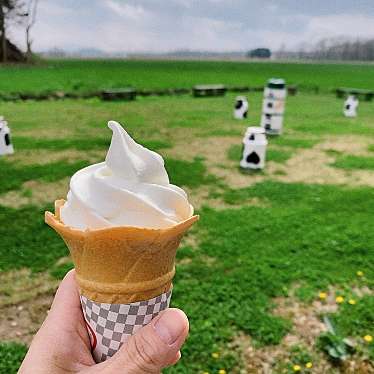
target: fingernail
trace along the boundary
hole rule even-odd
[[[154,326],[156,333],[165,344],[172,345],[179,338],[186,328],[185,317],[183,313],[178,310],[174,309],[169,309],[162,313],[160,317],[156,322]]]

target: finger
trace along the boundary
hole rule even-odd
[[[181,356],[181,352],[179,351],[178,351],[174,358],[169,362],[168,361],[167,366],[172,366],[174,365],[180,360]]]
[[[75,275],[75,270],[73,269],[66,274],[57,291],[49,313],[46,322],[50,328],[53,326],[53,330],[67,330],[71,328],[74,332],[78,333],[80,337],[88,347],[89,345],[89,339],[81,307],[79,290]]]
[[[101,373],[112,373],[121,372],[129,374],[158,373],[165,367],[175,363],[179,360],[180,356],[179,351],[188,334],[189,326],[187,317],[181,310],[171,308],[164,311],[149,324],[141,329],[133,336],[128,339],[128,340],[114,356],[103,364]]]
[[[53,303],[51,307],[51,312],[60,312],[65,309],[69,311],[81,308],[80,302],[79,291],[75,276],[75,270],[73,269],[66,274],[59,287],[56,293]]]
[[[20,372],[29,373],[40,372],[40,363],[52,367],[44,372],[56,372],[56,366],[61,366],[61,368],[69,364],[65,357],[70,357],[73,363],[73,355],[80,358],[80,364],[89,366],[94,363],[90,351],[90,343],[83,317],[80,304],[80,300],[78,288],[75,278],[74,270],[68,273],[61,283],[57,291],[50,311],[45,321],[35,336],[22,366]],[[23,368],[31,368],[38,368],[28,371]]]

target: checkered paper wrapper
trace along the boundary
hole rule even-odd
[[[113,356],[127,339],[141,328],[147,324],[161,312],[169,306],[172,290],[162,294],[149,300],[125,304],[111,304],[94,302],[82,295],[80,297],[83,312],[90,338],[93,356],[96,362],[102,362]]]
[[[60,212],[66,201],[58,199],[55,203],[55,213],[45,212],[45,220],[62,238],[69,249],[76,271],[75,275],[81,296],[82,307],[87,323],[87,329],[91,337],[94,357],[98,362],[103,361],[114,354],[128,337],[144,325],[148,323],[162,310],[168,307],[172,286],[172,280],[175,274],[175,262],[176,252],[183,236],[190,227],[198,220],[198,216],[192,216],[170,227],[162,229],[154,229],[124,226],[95,229],[79,230],[65,225],[60,218]]]

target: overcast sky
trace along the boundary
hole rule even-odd
[[[161,52],[184,49],[197,50],[222,51],[246,50],[256,47],[264,46],[277,49],[283,44],[289,48],[294,48],[303,42],[314,43],[322,38],[342,36],[353,38],[374,38],[374,0],[184,0],[39,0],[37,22],[32,31],[34,51],[43,51],[56,47],[71,51],[84,48],[94,48],[109,52]],[[11,40],[24,45],[24,34],[20,28],[11,30]]]

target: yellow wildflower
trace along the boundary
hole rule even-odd
[[[335,300],[336,302],[336,303],[340,304],[344,302],[344,298],[341,296],[337,296]]]
[[[313,366],[312,362],[307,362],[305,366],[305,367],[309,369],[313,367]]]
[[[370,343],[373,341],[373,337],[370,335],[365,335],[363,338],[365,342]]]
[[[352,299],[349,299],[348,303],[351,305],[355,305],[356,304],[356,300]]]
[[[360,277],[362,277],[364,275],[363,271],[360,271],[360,270],[356,272],[356,275]]]
[[[299,365],[293,365],[293,369],[296,373],[297,372],[301,371],[301,366]]]
[[[319,293],[319,297],[321,300],[325,300],[327,297],[327,293],[325,292],[321,292]]]
[[[226,374],[226,370],[224,369],[220,369],[218,373],[221,374]]]
[[[220,355],[218,352],[215,352],[211,354],[212,357],[216,359],[218,359]]]

